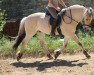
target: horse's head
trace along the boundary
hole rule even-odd
[[[94,15],[93,10],[90,6],[90,8],[87,8],[85,14],[84,12],[84,17],[82,21],[84,31],[86,32],[91,30],[90,26],[91,28],[91,22],[93,18],[93,13]]]

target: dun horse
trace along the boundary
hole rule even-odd
[[[22,57],[23,53],[23,50],[28,42],[32,36],[34,36],[39,30],[39,34],[40,44],[43,49],[44,49],[44,53],[50,58],[52,58],[51,54],[50,53],[46,47],[45,44],[45,34],[49,34],[50,35],[51,30],[51,26],[49,22],[49,16],[45,15],[45,13],[37,12],[39,13],[35,13],[23,18],[21,21],[18,35],[13,45],[13,49],[16,50],[22,41],[21,50],[22,51],[18,51],[17,54],[17,60],[20,61],[18,60]],[[78,5],[73,5],[67,8],[65,8],[66,12],[64,16],[61,18],[63,18],[60,26],[62,32],[64,36],[64,43],[62,48],[58,50],[55,50],[55,59],[57,58],[62,51],[63,50],[65,49],[67,45],[69,40],[71,39],[75,41],[80,47],[83,52],[84,55],[88,58],[90,58],[90,56],[85,50],[75,34],[75,31],[78,23],[81,22],[86,26],[86,25],[89,26],[93,18],[93,12],[92,8],[85,8],[84,6]],[[63,10],[59,13],[62,17]],[[57,30],[56,33],[58,36]]]

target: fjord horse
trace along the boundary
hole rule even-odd
[[[45,34],[49,34],[50,35],[51,30],[51,26],[49,22],[49,16],[45,15],[45,13],[37,12],[39,13],[35,13],[23,18],[21,21],[18,35],[13,45],[13,49],[16,50],[22,41],[21,50],[22,51],[18,51],[17,54],[17,58],[18,62],[19,60],[22,56],[23,55],[23,51],[26,45],[32,36],[33,37],[38,31],[39,33],[39,38],[41,47],[44,49],[44,53],[50,58],[52,58],[51,54],[50,53],[46,47],[45,44]],[[82,24],[85,25],[89,26],[93,18],[93,9],[91,8],[87,8],[83,6],[79,5],[73,5],[67,8],[65,8],[66,12],[64,16],[62,18],[63,8],[59,14],[61,15],[62,19],[62,21],[60,27],[62,32],[64,36],[64,43],[62,48],[58,50],[55,50],[55,59],[57,58],[62,51],[63,50],[65,49],[67,45],[69,40],[71,39],[75,41],[80,47],[84,54],[87,58],[90,58],[90,56],[84,49],[82,45],[75,34],[76,28],[78,23],[80,22],[84,23]],[[58,36],[57,30],[56,33]]]

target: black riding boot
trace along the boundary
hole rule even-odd
[[[51,36],[55,36],[56,25],[52,25],[51,34]]]
[[[57,25],[57,20],[53,18],[51,24],[52,29],[51,30],[51,36],[55,36],[55,32]]]
[[[61,30],[60,27],[57,27],[57,31],[59,34],[60,38],[64,38],[64,35],[63,35]]]

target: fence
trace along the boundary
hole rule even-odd
[[[3,34],[7,36],[16,37],[19,29],[20,21],[21,20],[8,20],[10,21],[6,21],[6,22],[3,29]]]

